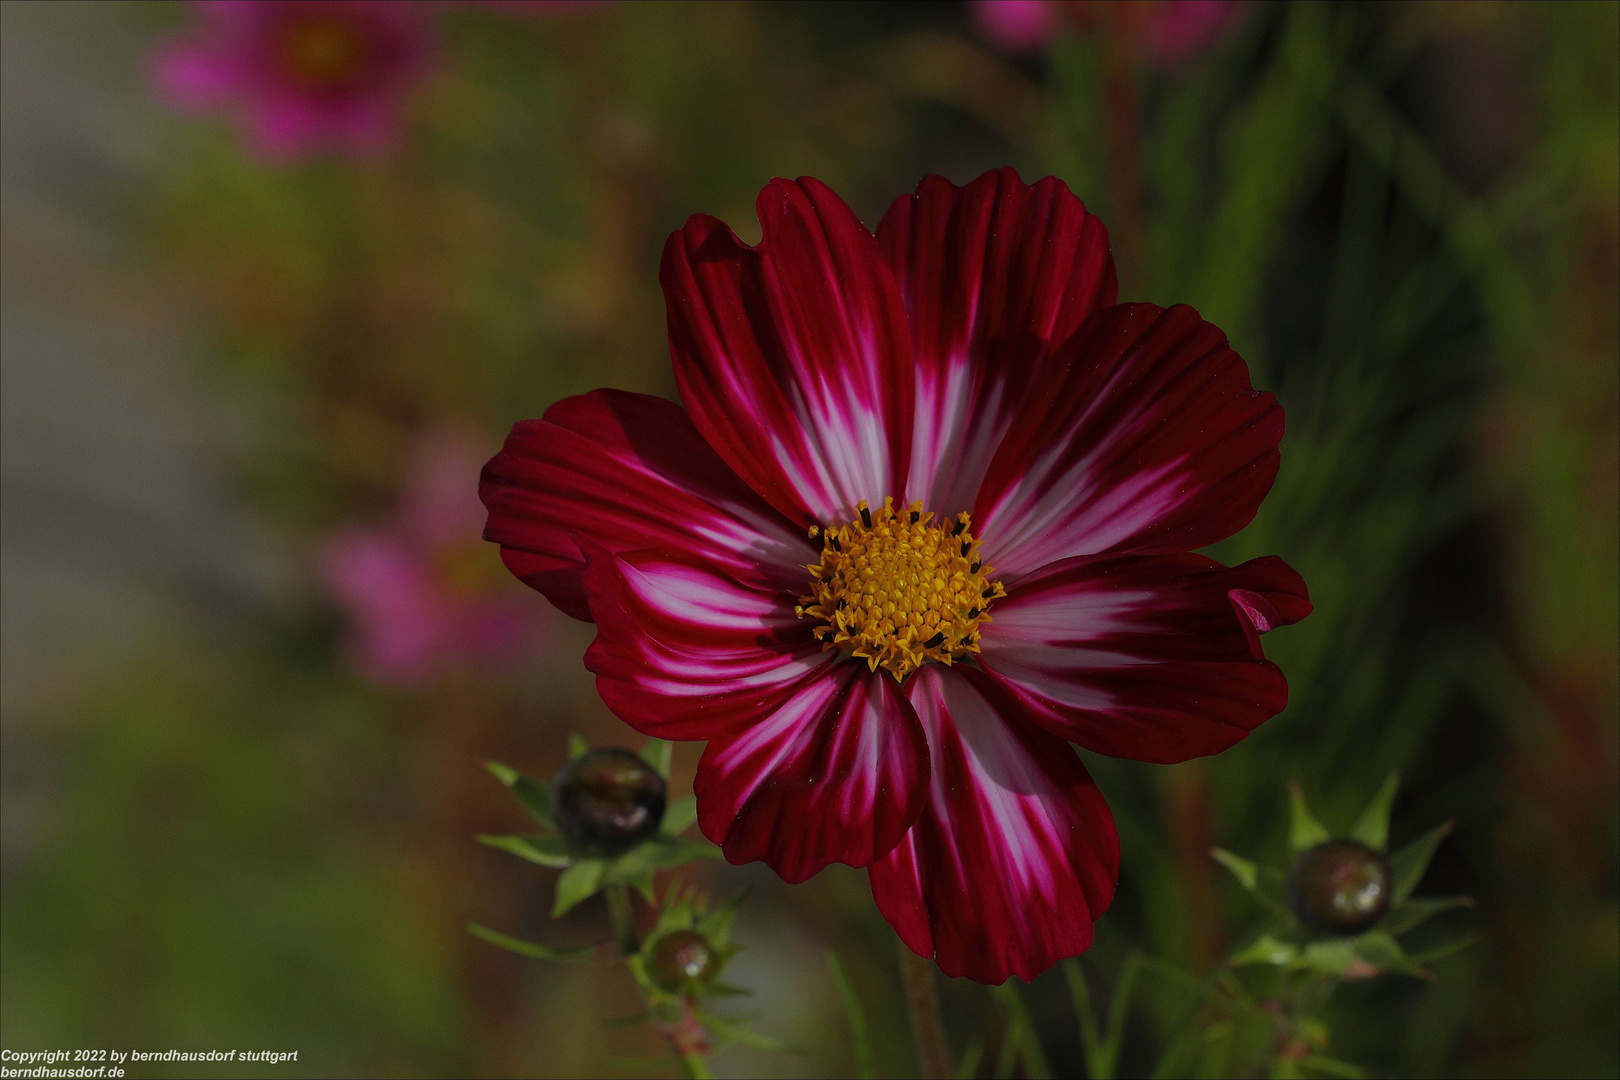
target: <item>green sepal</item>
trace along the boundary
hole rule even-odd
[[[1411,957],[1412,961],[1425,967],[1447,958],[1478,943],[1480,939],[1477,935],[1470,934],[1445,944],[1427,950]]]
[[[1400,935],[1408,932],[1434,916],[1449,910],[1475,907],[1473,897],[1461,896],[1447,898],[1425,899],[1412,899],[1401,904],[1389,913],[1383,921],[1382,928],[1393,935]]]
[[[650,740],[643,746],[639,756],[650,765],[667,781],[669,776],[672,763],[673,751],[673,744],[665,740],[655,738]]]
[[[1291,802],[1290,831],[1289,843],[1291,851],[1298,854],[1330,839],[1331,835],[1310,811],[1300,786],[1296,781],[1290,784]]]
[[[1298,946],[1278,939],[1270,934],[1263,934],[1252,943],[1232,956],[1229,962],[1232,966],[1240,966],[1260,964],[1275,966],[1285,966],[1295,963],[1301,954]]]
[[[1433,980],[1433,975],[1425,970],[1408,956],[1395,938],[1386,930],[1379,928],[1365,933],[1355,941],[1355,952],[1359,958],[1379,971],[1397,973]]]
[[[589,858],[571,864],[559,877],[556,884],[552,918],[558,918],[595,893],[601,886],[607,863],[600,859]]]
[[[1381,853],[1387,849],[1389,822],[1400,779],[1398,772],[1393,772],[1386,780],[1378,792],[1363,811],[1352,828],[1350,837]]]
[[[1257,889],[1258,866],[1255,862],[1242,858],[1227,850],[1217,847],[1210,850],[1215,861],[1229,870],[1248,891],[1253,892]]]
[[[1392,884],[1391,903],[1397,905],[1403,903],[1413,892],[1419,883],[1441,841],[1452,831],[1455,823],[1447,821],[1438,826],[1399,849],[1389,856]]]
[[[516,795],[531,817],[551,831],[556,831],[556,825],[552,815],[549,785],[524,776],[510,767],[496,761],[485,761],[485,768]]]
[[[743,1025],[755,1017],[723,1019],[694,1007],[692,1012],[716,1037],[720,1048],[731,1042],[759,1049],[774,1051],[788,1051],[790,1047],[780,1040],[748,1030]]]
[[[534,835],[525,836],[480,834],[475,837],[478,843],[507,852],[539,865],[555,868],[569,867],[576,858],[564,839],[556,836]]]
[[[468,933],[488,943],[526,957],[565,962],[577,962],[591,959],[597,956],[599,950],[595,947],[561,949],[530,942],[505,935],[474,922],[468,922],[465,927]]]
[[[1332,976],[1343,976],[1359,958],[1355,939],[1333,938],[1308,943],[1303,949],[1295,966]]]
[[[661,836],[677,837],[697,821],[696,798],[691,796],[668,803],[659,830]]]
[[[568,740],[568,756],[570,761],[576,760],[583,756],[590,751],[590,746],[584,738],[576,734],[570,734]]]
[[[736,893],[716,910],[700,916],[694,928],[713,944],[722,947],[727,945],[730,929],[746,895],[746,891]]]

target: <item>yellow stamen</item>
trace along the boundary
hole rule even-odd
[[[822,562],[807,567],[812,576],[812,592],[800,598],[795,614],[824,620],[813,632],[825,650],[836,647],[865,660],[873,672],[881,665],[899,681],[927,662],[953,663],[978,652],[979,624],[990,621],[987,611],[992,601],[1005,595],[1005,588],[991,576],[995,568],[982,564],[967,512],[936,524],[919,500],[897,515],[888,496],[880,510],[872,510],[864,500],[856,504],[856,517],[845,525],[810,532],[823,538]]]

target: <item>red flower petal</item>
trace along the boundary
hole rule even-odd
[[[665,245],[661,271],[676,380],[694,422],[720,456],[761,495],[802,527],[848,520],[858,499],[876,502],[900,491],[906,474],[912,386],[908,329],[896,286],[872,236],[842,201],[821,182],[806,177],[796,182],[773,180],[756,201],[764,236],[756,248],[747,247],[718,219],[696,214]]]
[[[1013,974],[1028,981],[1060,959],[1080,954],[1091,945],[1093,923],[1111,903],[1119,864],[1119,842],[1107,804],[1072,748],[1024,718],[1017,707],[976,669],[929,666],[916,675],[907,690],[932,747],[932,778],[928,801],[913,828],[893,851],[870,868],[871,885],[878,907],[910,949],[937,962],[943,973],[997,985]]]
[[[1024,580],[996,605],[981,642],[983,664],[1035,718],[1056,734],[1098,753],[1156,763],[1172,763],[1225,750],[1287,705],[1287,683],[1278,667],[1264,659],[1258,635],[1275,626],[1296,622],[1311,611],[1304,581],[1280,559],[1267,556],[1230,569],[1194,553],[1162,556],[1112,556],[1068,560]]]
[[[1059,180],[1048,177],[1029,187],[1012,169],[1002,167],[959,189],[940,177],[926,177],[915,193],[895,200],[876,233],[898,281],[911,326],[916,385],[915,423],[906,500],[921,498],[929,508],[947,515],[970,509],[999,442],[1023,405],[1030,383],[1053,349],[1068,339],[1093,312],[1116,302],[1117,286],[1105,228]]]
[[[803,881],[834,861],[863,868],[890,851],[915,821],[928,786],[929,764],[928,745],[913,709],[892,678],[858,663],[841,663],[824,670],[800,685],[776,712],[731,735],[710,742],[700,762],[695,784],[701,832],[721,846],[732,864],[761,859],[790,884]]]
[[[816,551],[799,531],[742,483],[713,452],[678,405],[654,397],[602,389],[553,404],[542,420],[517,423],[502,450],[484,468],[479,493],[490,513],[485,537],[502,545],[502,558],[513,572],[574,618],[591,619],[582,584],[584,561],[576,537],[587,538],[613,552],[649,548],[691,552],[743,582],[792,592],[801,588]]]
[[[1127,304],[1097,313],[1044,369],[992,463],[973,512],[985,556],[1006,583],[1063,558],[1109,552],[1159,553],[1192,550],[1231,535],[1249,523],[1276,476],[1284,416],[1273,395],[1252,390],[1246,366],[1219,330],[1185,305],[1165,310],[1149,304]]]
[[[591,560],[584,580],[599,633],[585,655],[585,667],[597,675],[597,690],[613,713],[644,734],[675,740],[711,740],[745,723],[758,722],[780,706],[807,677],[837,657],[822,651],[808,624],[795,618],[792,595],[746,587],[712,567],[686,556],[650,551],[614,555],[588,541],[584,547]]]

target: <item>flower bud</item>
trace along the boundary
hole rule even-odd
[[[1334,839],[1319,844],[1298,855],[1290,870],[1288,880],[1288,899],[1292,911],[1306,925],[1321,932],[1345,936],[1358,934],[1372,927],[1383,915],[1389,906],[1391,885],[1389,868],[1384,856],[1359,842],[1348,839]]]
[[[674,930],[658,939],[647,958],[647,974],[657,986],[670,993],[689,991],[700,985],[715,971],[715,954],[708,941],[700,934],[692,930]]]
[[[657,834],[666,806],[666,784],[656,770],[637,755],[622,749],[601,749],[590,751],[569,763],[557,776],[552,787],[553,816],[559,828],[574,847],[599,856],[614,856]]]

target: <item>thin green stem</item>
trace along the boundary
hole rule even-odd
[[[681,1060],[687,1076],[692,1080],[713,1080],[714,1075],[710,1070],[703,1056],[695,1052],[689,1052],[682,1055]]]
[[[932,962],[916,955],[902,942],[897,942],[900,959],[900,973],[916,1045],[921,1074],[928,1080],[949,1080],[953,1075]]]
[[[640,943],[635,928],[628,887],[622,885],[608,886],[605,892],[616,939],[621,955],[632,956],[640,951]]]

